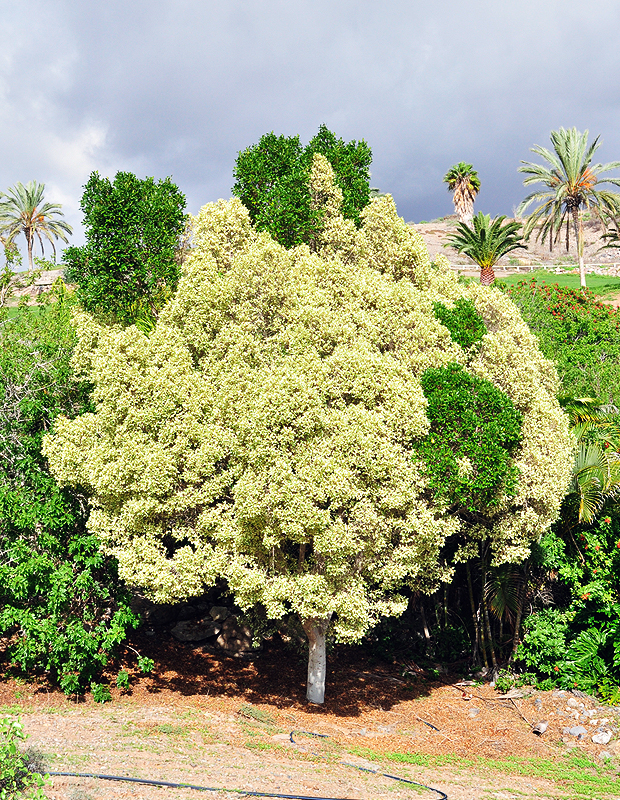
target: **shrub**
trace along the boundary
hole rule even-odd
[[[620,314],[614,308],[596,300],[593,292],[589,290],[578,291],[554,285],[539,283],[534,278],[529,281],[522,281],[507,291],[509,295],[517,305],[533,333],[539,338],[541,349],[546,356],[555,362],[565,393],[574,397],[595,396],[612,402],[619,397],[620,377]]]
[[[76,415],[89,407],[89,385],[74,381],[69,364],[75,337],[69,321],[75,302],[61,289],[34,308],[22,308],[0,328],[0,522],[0,633],[9,639],[6,653],[14,667],[26,673],[44,671],[68,693],[79,692],[93,680],[137,620],[129,608],[129,597],[118,578],[115,559],[102,554],[95,536],[87,532],[85,525],[88,508],[80,489],[60,488],[48,471],[47,464],[40,451],[42,436],[58,413]]]

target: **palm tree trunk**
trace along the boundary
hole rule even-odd
[[[583,226],[578,209],[573,209],[572,214],[573,222],[575,233],[579,263],[580,283],[582,289],[586,289],[586,277],[584,260],[583,255]]]
[[[480,283],[485,286],[490,286],[495,280],[495,276],[493,266],[485,266],[481,268]]]
[[[33,252],[34,238],[32,230],[28,229],[26,232],[27,243],[27,247],[29,266],[29,271],[33,271]]]

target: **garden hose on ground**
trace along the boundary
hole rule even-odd
[[[181,788],[212,792],[232,793],[254,797],[276,798],[278,800],[353,800],[353,798],[339,798],[265,792],[217,787],[210,787],[194,785],[186,783],[178,783],[141,778],[137,778],[91,773],[80,773],[51,771],[45,773],[50,776],[92,778],[113,781],[137,783],[170,788]],[[346,762],[339,762],[339,764],[369,773],[426,789],[439,795],[440,800],[448,800],[448,796],[441,790],[404,778],[377,771]],[[293,736],[294,732],[321,738],[330,738],[326,735],[303,731],[291,731],[290,736],[291,743],[295,743]]]

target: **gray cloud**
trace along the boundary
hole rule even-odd
[[[236,153],[271,130],[309,140],[322,122],[344,139],[366,139],[373,149],[372,184],[392,192],[405,219],[428,219],[451,211],[451,200],[440,178],[456,160],[471,161],[479,171],[483,186],[477,206],[488,213],[509,213],[525,194],[516,168],[534,143],[547,144],[550,129],[573,126],[602,135],[601,160],[620,159],[619,54],[620,6],[613,0],[601,0],[594,7],[575,0],[468,1],[388,0],[382,4],[361,0],[151,0],[112,0],[98,4],[72,0],[35,0],[28,5],[28,17],[17,3],[5,10],[0,40],[0,134],[4,155],[0,188],[33,178],[46,183],[48,199],[62,202],[70,222],[79,227],[81,188],[93,168],[112,176],[118,168],[158,177],[171,175],[187,195],[189,209],[195,212],[206,201],[229,196]]]

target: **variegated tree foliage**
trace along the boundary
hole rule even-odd
[[[364,211],[360,230],[338,214],[338,196],[326,158],[314,157],[312,197],[326,208],[320,240],[288,250],[255,229],[239,200],[206,204],[194,220],[194,245],[178,287],[148,338],[134,327],[103,328],[86,313],[76,316],[79,342],[74,360],[76,371],[93,383],[96,412],[57,421],[44,450],[59,481],[83,486],[93,499],[90,527],[118,559],[122,576],[160,603],[194,596],[222,575],[242,608],[261,602],[272,619],[293,611],[306,623],[325,627],[330,619],[339,641],[357,641],[381,615],[401,614],[406,604],[398,589],[405,584],[429,593],[452,572],[441,551],[449,537],[458,540],[457,559],[467,559],[478,539],[490,537],[497,562],[523,559],[530,545],[555,518],[570,476],[572,449],[567,420],[556,401],[557,377],[512,302],[498,291],[458,282],[441,256],[432,264],[421,237],[398,217],[391,196],[375,199]],[[516,496],[503,496],[478,523],[465,522],[431,499],[422,465],[412,457],[412,443],[430,428],[420,378],[425,369],[455,362],[504,391],[523,415],[521,446],[515,458],[520,475]],[[463,350],[434,315],[433,303],[451,305],[459,298],[471,299],[488,328],[479,347]]]

